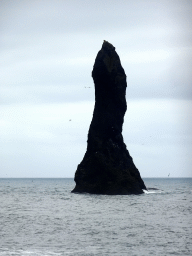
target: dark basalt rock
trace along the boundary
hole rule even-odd
[[[126,82],[126,75],[121,65],[119,57],[115,50],[114,46],[104,40],[101,50],[98,52],[93,69],[92,74],[95,86],[95,105],[92,122],[89,129],[87,145],[87,150],[82,161],[78,166],[75,176],[76,185],[72,192],[77,193],[85,193],[116,195],[119,194],[125,195],[130,194],[139,194],[144,193],[142,189],[146,189],[145,185],[137,168],[136,168],[123,140],[122,133],[122,127],[124,120],[124,116],[127,108],[125,96],[127,83]]]

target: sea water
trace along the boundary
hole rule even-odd
[[[90,255],[120,255],[138,256],[159,255],[163,256],[172,255],[192,256],[192,178],[175,179],[171,178],[163,179],[152,179],[144,179],[146,186],[150,189],[141,195],[106,195],[76,194],[70,193],[75,185],[73,179],[0,179],[0,255],[28,255],[32,256],[45,255],[75,255],[79,256]]]

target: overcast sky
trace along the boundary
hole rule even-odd
[[[74,177],[77,166],[85,155],[88,129],[91,121],[94,105],[94,86],[91,73],[96,56],[102,45],[103,40],[107,40],[115,46],[127,76],[127,109],[123,130],[124,140],[136,166],[139,170],[142,177],[167,177],[170,172],[170,177],[192,177],[192,123],[192,17],[192,1],[188,0],[61,0],[22,0],[14,1],[0,0],[0,7],[0,151],[0,177]]]

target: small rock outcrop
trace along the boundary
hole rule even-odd
[[[113,45],[106,41],[104,41],[101,50],[98,52],[93,69],[92,74],[95,86],[95,106],[92,121],[89,128],[87,146],[87,150],[82,161],[78,166],[75,175],[75,179],[76,185],[72,192],[77,193],[85,193],[115,195],[141,194],[146,188],[138,170],[135,166],[123,140],[122,129],[125,114],[127,107],[125,95],[127,86],[126,79],[126,75],[121,65],[120,59]]]

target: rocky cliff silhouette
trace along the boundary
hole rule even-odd
[[[72,192],[77,193],[83,193],[104,194],[113,195],[120,194],[124,195],[131,194],[141,194],[146,188],[138,170],[135,166],[123,140],[122,132],[122,128],[124,120],[124,116],[127,108],[125,95],[127,86],[126,79],[126,75],[121,65],[120,59],[113,45],[106,41],[104,41],[101,50],[98,52],[93,69],[92,74],[95,86],[95,106],[92,121],[89,128],[87,146],[87,150],[82,161],[78,166],[75,175],[75,179],[76,185]]]

